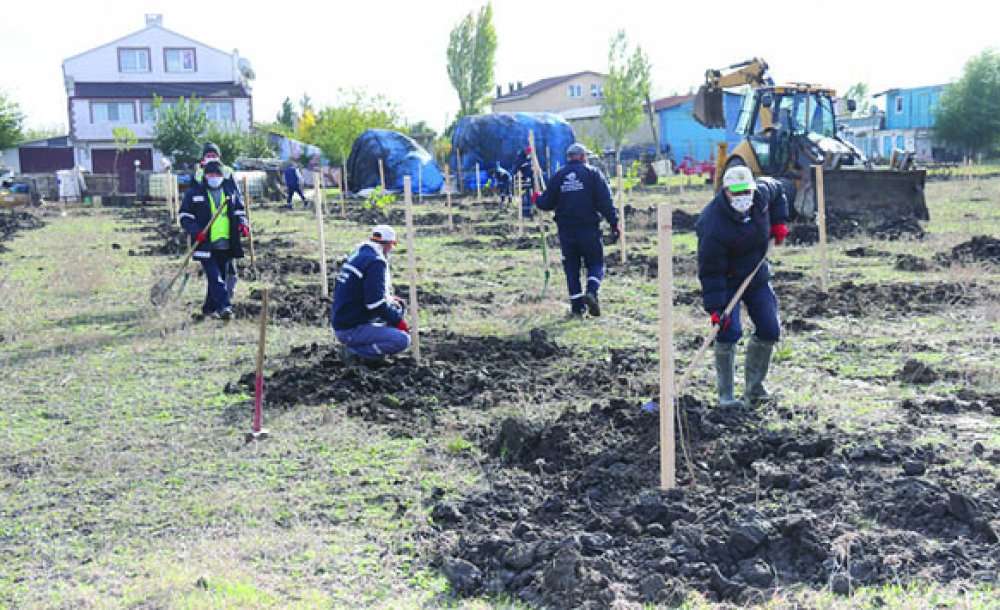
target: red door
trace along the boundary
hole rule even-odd
[[[74,156],[72,148],[64,147],[24,147],[19,149],[20,172],[25,174],[34,173],[52,173],[58,170],[70,169],[74,168]]]
[[[121,153],[118,158],[119,193],[136,193],[135,161],[139,161],[139,169],[152,170],[152,150],[147,148],[138,148]],[[93,174],[115,174],[114,168],[117,151],[113,149],[94,149],[92,153]]]

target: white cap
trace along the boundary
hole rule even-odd
[[[372,241],[379,242],[387,242],[396,243],[396,234],[394,230],[391,226],[382,224],[384,225],[377,225],[372,228]]]
[[[755,181],[751,170],[745,166],[734,166],[726,169],[723,179],[723,187],[734,192],[752,191],[755,190]]]

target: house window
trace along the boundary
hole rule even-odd
[[[118,48],[118,65],[119,72],[126,73],[145,73],[150,72],[150,52],[148,48]]]
[[[143,123],[155,123],[159,117],[159,113],[166,109],[171,108],[175,105],[175,102],[162,101],[158,110],[152,101],[141,101],[141,119]]]
[[[568,86],[568,97],[573,98],[578,98],[582,97],[582,85],[576,84],[572,84]]]
[[[896,113],[902,113],[903,111],[903,100],[902,96],[900,96],[895,98],[895,109]]]
[[[191,48],[164,48],[164,68],[166,72],[173,73],[187,73],[196,71],[196,62],[195,49]]]
[[[598,84],[591,84],[590,91],[591,97],[598,98],[603,97],[603,87]]]
[[[95,124],[102,123],[135,123],[135,105],[131,102],[91,102],[91,122]]]
[[[221,122],[234,122],[234,114],[233,103],[230,101],[210,101],[202,103],[202,107],[205,112],[206,116],[210,121]]]

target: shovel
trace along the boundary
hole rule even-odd
[[[175,274],[169,278],[162,278],[150,289],[150,301],[155,307],[160,307],[166,304],[169,300],[172,288],[178,279],[183,275],[194,252],[200,244],[195,242],[190,247],[185,257],[183,262]],[[221,205],[217,210],[203,230],[203,232],[208,232],[226,205]]]

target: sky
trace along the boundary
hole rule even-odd
[[[722,0],[695,2],[611,0],[595,1],[493,0],[497,36],[496,83],[523,82],[584,70],[606,71],[608,41],[617,30],[624,29],[630,41],[643,47],[652,61],[655,96],[685,93],[701,84],[706,68],[722,67],[756,56],[766,59],[776,81],[809,81],[843,89],[861,80],[873,91],[954,81],[966,60],[986,48],[1000,46],[1000,7],[991,2],[889,2],[771,0],[758,4]],[[341,89],[361,89],[393,99],[408,121],[424,120],[440,131],[454,115],[459,103],[445,71],[449,30],[467,13],[481,7],[481,1],[464,0],[409,2],[398,0],[367,0],[351,2],[284,2],[156,0],[65,2],[37,1],[5,3],[0,48],[0,88],[20,104],[30,128],[66,124],[66,99],[61,70],[62,59],[143,28],[145,13],[163,13],[164,27],[226,51],[236,48],[251,62],[257,76],[252,88],[255,119],[272,120],[286,96],[296,101],[306,92],[317,107],[336,102]]]

